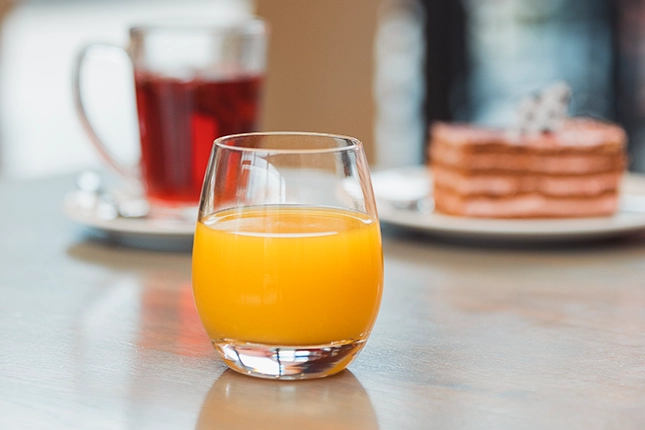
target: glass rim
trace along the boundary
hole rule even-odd
[[[268,31],[266,22],[262,19],[258,17],[247,18],[228,21],[221,21],[211,22],[203,20],[187,19],[176,19],[160,20],[132,25],[129,30],[131,34],[142,34],[159,31],[192,33],[207,32],[216,35],[221,35],[225,34],[252,37],[265,35]]]
[[[253,132],[228,135],[220,137],[214,140],[213,145],[223,149],[239,151],[239,152],[256,153],[289,154],[300,154],[335,153],[362,149],[362,142],[358,139],[350,136],[337,134],[317,132],[305,132],[293,131],[289,132],[274,131],[270,132]],[[300,148],[296,149],[275,147],[276,148],[264,148],[237,146],[230,145],[224,142],[250,137],[263,137],[266,136],[287,136],[320,137],[348,142],[347,146],[313,148]]]

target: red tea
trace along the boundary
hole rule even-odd
[[[245,76],[229,80],[209,80],[197,79],[186,81],[174,78],[138,72],[135,76],[135,83],[141,142],[141,174],[148,198],[159,203],[198,203],[203,179],[214,139],[224,135],[256,131],[260,97],[263,80],[262,76]]]

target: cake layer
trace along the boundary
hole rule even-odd
[[[507,174],[483,172],[470,172],[441,165],[433,165],[432,170],[435,186],[452,191],[464,196],[485,195],[498,197],[529,193],[536,193],[548,196],[593,196],[617,190],[619,186],[623,175],[622,171],[582,175],[574,175],[556,176],[544,174]]]
[[[610,192],[592,197],[551,197],[536,193],[519,194],[511,197],[495,198],[483,196],[465,197],[443,188],[435,187],[434,193],[435,207],[438,211],[452,215],[488,218],[535,218],[558,217],[582,217],[605,216],[613,214],[618,208],[618,198],[616,192]]]
[[[580,153],[594,152],[599,153],[612,153],[621,152],[625,149],[626,135],[623,129],[617,125],[589,119],[570,119],[566,121],[561,129],[554,133],[520,134],[509,130],[493,129],[466,124],[459,124],[437,123],[431,129],[432,140],[448,143],[452,146],[461,148],[465,150],[478,152],[487,151],[499,152],[500,148],[505,152],[524,152],[545,154]]]
[[[623,170],[625,166],[625,159],[622,151],[616,152],[588,152],[576,153],[572,151],[558,154],[544,153],[527,149],[520,151],[503,151],[501,147],[495,152],[491,151],[469,151],[467,146],[453,146],[449,143],[439,140],[433,140],[430,151],[431,166],[440,164],[457,167],[462,170],[483,171],[512,172],[545,173],[563,175],[575,175]]]

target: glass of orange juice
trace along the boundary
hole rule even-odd
[[[230,368],[244,374],[273,379],[304,379],[324,377],[345,369],[365,345],[377,316],[382,295],[383,263],[380,230],[368,166],[361,142],[354,138],[327,134],[282,132],[278,133],[251,133],[222,137],[215,141],[203,186],[193,252],[193,290],[198,313],[215,349]]]

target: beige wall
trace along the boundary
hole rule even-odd
[[[349,135],[358,138],[364,142],[370,161],[374,159],[374,122],[375,106],[372,93],[374,71],[374,38],[376,29],[378,1],[374,0],[257,0],[257,14],[269,22],[271,32],[263,129],[277,131],[289,130],[326,132]]]
[[[15,4],[15,0],[0,0],[0,19],[4,18],[4,17]]]
[[[10,12],[12,8],[15,4],[15,0],[0,0],[0,31],[2,30],[2,26],[5,16]],[[2,176],[2,166],[4,162],[3,159],[3,148],[4,142],[0,141],[0,176]],[[3,125],[0,121],[0,129]],[[2,41],[0,38],[0,45]],[[0,58],[0,61],[2,61],[2,58]]]

